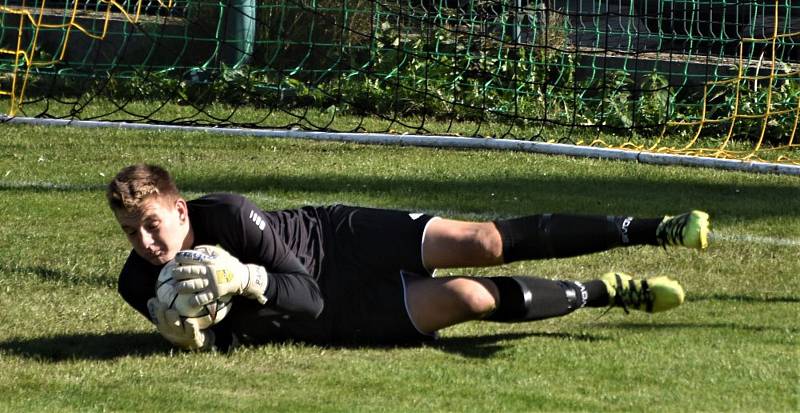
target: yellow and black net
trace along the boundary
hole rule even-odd
[[[727,0],[221,0],[106,1],[100,0],[0,0],[0,115],[239,127],[476,136],[557,142],[714,157],[797,163],[796,139],[800,102],[800,7],[787,0],[735,1]]]

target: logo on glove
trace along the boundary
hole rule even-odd
[[[223,268],[224,269],[217,269],[215,272],[215,277],[218,284],[222,284],[231,282],[234,280],[234,276],[233,272]]]
[[[182,259],[198,261],[208,261],[216,258],[216,254],[207,254],[193,250],[184,250],[177,253]]]

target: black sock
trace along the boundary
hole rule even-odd
[[[514,276],[512,277],[491,277],[490,279],[498,288],[500,298],[496,311],[486,318],[487,320],[509,322],[538,320],[566,315],[579,308],[586,306],[597,307],[607,305],[609,300],[607,291],[603,282],[598,280],[582,283],[574,281],[550,280],[533,277]]]
[[[569,215],[563,214],[542,214],[511,219],[494,221],[502,238],[504,259],[506,263],[521,260],[568,257],[603,251],[620,246],[631,245],[657,245],[656,230],[661,219],[641,219],[630,217],[618,216]]]
[[[602,280],[592,280],[581,283],[586,288],[587,296],[585,302],[585,307],[606,307],[610,304],[610,299],[606,285]]]
[[[623,245],[659,245],[656,236],[656,231],[663,218],[631,218],[626,217],[625,219],[630,219],[626,234],[628,241],[623,243]]]

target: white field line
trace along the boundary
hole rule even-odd
[[[105,190],[105,185],[93,184],[83,184],[61,183],[52,182],[16,181],[4,181],[0,180],[0,189],[21,190],[31,189],[50,190],[73,191]]]
[[[786,247],[800,247],[800,239],[774,237],[743,234],[734,234],[720,233],[717,231],[710,233],[710,242],[727,242],[746,243],[768,245]]]
[[[238,136],[250,136],[270,138],[287,138],[360,143],[365,144],[401,145],[429,147],[510,150],[515,151],[589,158],[621,160],[660,165],[676,165],[702,167],[751,172],[793,175],[800,175],[800,165],[795,165],[671,154],[666,154],[565,144],[502,139],[424,135],[404,135],[377,133],[341,133],[288,130],[221,128],[198,126],[164,125],[120,122],[12,117],[0,114],[0,123],[79,127],[84,128],[118,128],[136,130],[174,131],[187,132],[191,131]]]

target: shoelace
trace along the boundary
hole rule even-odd
[[[667,245],[683,245],[684,230],[688,223],[689,219],[688,215],[681,216],[670,218],[665,224],[663,230],[658,237],[661,242],[663,248]]]
[[[641,280],[641,289],[637,289],[634,280],[629,280],[627,291],[624,286],[620,276],[615,274],[616,279],[614,304],[623,308],[625,313],[629,314],[629,306],[637,308],[644,304],[647,312],[652,312],[653,300],[647,280]]]

